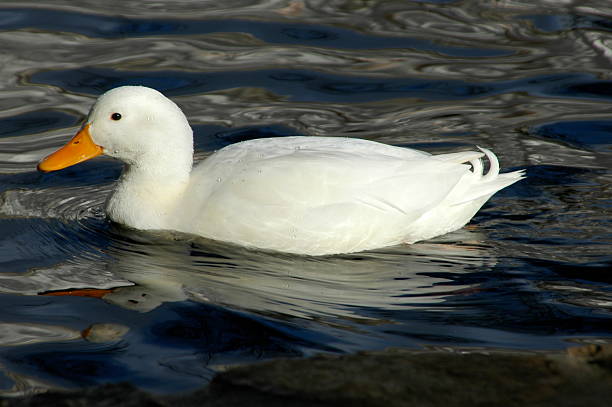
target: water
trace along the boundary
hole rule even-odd
[[[339,353],[396,346],[419,348],[423,346],[552,350],[577,344],[612,342],[611,242],[612,84],[612,8],[597,1],[482,1],[237,1],[110,2],[47,0],[0,5],[0,242],[0,392],[19,394],[51,388],[71,388],[127,380],[144,389],[169,393],[197,388],[227,365],[280,357],[299,357],[321,352]],[[247,139],[298,134],[352,136],[438,153],[483,146],[497,152],[504,170],[527,169],[528,178],[496,194],[466,228],[432,241],[356,254],[315,258],[260,252],[176,234],[157,235],[127,230],[107,222],[101,208],[121,170],[120,163],[104,157],[55,173],[37,174],[35,163],[74,134],[98,94],[123,84],[143,84],[164,91],[182,107],[195,128],[197,160],[228,144]]]

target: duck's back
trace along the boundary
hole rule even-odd
[[[213,154],[194,169],[190,186],[180,216],[185,221],[177,229],[243,245],[307,254],[318,254],[348,252],[397,244],[407,240],[420,240],[410,236],[410,225],[444,201],[463,178],[474,176],[469,166],[418,151],[357,139],[305,137],[290,137],[253,140],[232,145]],[[471,156],[478,156],[482,153],[471,152]]]

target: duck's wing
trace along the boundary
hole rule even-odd
[[[402,224],[407,225],[444,200],[465,174],[470,173],[469,166],[437,159],[419,152],[406,157],[400,148],[382,151],[370,148],[335,150],[306,147],[265,154],[250,150],[245,154],[215,158],[198,169],[195,174],[207,174],[204,189],[206,196],[193,211],[199,216],[194,225],[198,233],[219,239],[261,246],[262,234],[274,242],[290,239],[307,242],[344,240],[345,247],[357,247],[361,241],[372,239],[374,235],[383,240],[379,245],[396,243],[401,240]],[[288,251],[285,246],[269,247]]]
[[[252,171],[246,170],[249,175],[247,185],[240,188],[240,192],[255,202],[267,201],[276,203],[283,202],[288,205],[306,209],[341,203],[359,206],[363,205],[383,211],[400,213],[405,217],[417,217],[425,210],[441,201],[448,194],[464,173],[468,171],[467,166],[437,161],[427,157],[421,157],[408,159],[376,154],[360,154],[341,152],[324,152],[306,149],[254,163]]]

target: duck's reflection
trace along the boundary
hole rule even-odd
[[[190,300],[201,301],[262,314],[289,317],[311,318],[331,317],[371,319],[375,313],[363,311],[399,309],[441,304],[447,296],[469,287],[450,283],[449,276],[466,273],[484,266],[491,266],[496,262],[488,248],[477,244],[457,243],[457,239],[475,241],[478,234],[466,230],[449,236],[451,242],[438,241],[351,255],[319,257],[307,257],[257,251],[202,239],[192,239],[182,235],[154,234],[114,228],[107,253],[111,258],[104,263],[78,267],[83,286],[94,288],[116,287],[100,296],[105,300],[122,307],[143,312],[150,311],[165,302]],[[97,285],[101,267],[107,277],[103,285]],[[47,292],[62,287],[47,287]],[[113,281],[107,280],[110,275],[115,276]]]

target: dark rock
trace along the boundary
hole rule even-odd
[[[396,349],[379,352],[361,352],[353,355],[333,356],[324,355],[306,359],[284,359],[237,367],[218,374],[210,385],[188,395],[162,397],[143,392],[128,384],[115,384],[74,392],[53,392],[20,398],[0,400],[0,407],[27,406],[113,407],[120,406],[211,407],[264,406],[268,407],[383,406],[456,407],[501,406],[573,406],[608,407],[612,398],[612,345],[589,345],[570,349],[565,353],[522,353],[471,351],[416,351]]]
[[[594,364],[592,360],[577,361],[561,355],[517,354],[499,353],[489,354],[475,353],[421,352],[402,350],[388,350],[384,352],[371,352],[337,357],[323,356],[299,360],[279,360],[232,369],[217,376],[210,385],[211,389],[221,388],[228,392],[232,389],[250,390],[297,400],[309,400],[339,406],[496,406],[571,406],[578,402],[591,406],[609,406],[612,393],[612,375],[599,368],[600,362]]]
[[[0,407],[116,407],[165,407],[166,405],[162,403],[154,396],[142,391],[127,383],[118,383],[116,384],[108,384],[97,387],[71,392],[65,391],[54,391],[13,399],[4,399],[0,400]]]

